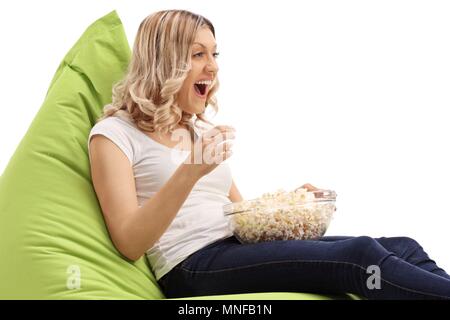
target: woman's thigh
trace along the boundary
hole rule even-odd
[[[360,237],[327,237],[317,240],[295,240],[264,242],[253,244],[242,244],[234,237],[225,239],[196,252],[172,270],[166,282],[166,295],[172,297],[251,292],[286,291],[302,292],[339,293],[352,292],[356,293],[359,283],[365,283],[367,276],[366,270],[369,265],[377,264],[384,255],[390,255],[384,248],[371,238],[364,236]],[[355,274],[359,275],[360,279],[355,279]]]

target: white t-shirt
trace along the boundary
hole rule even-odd
[[[232,182],[231,171],[226,161],[218,165],[213,171],[199,179],[169,227],[153,247],[146,252],[147,257],[157,280],[158,280],[189,255],[215,241],[233,235],[228,225],[228,220],[223,214],[223,205],[231,202],[228,197]],[[190,151],[170,148],[152,139],[137,127],[131,119],[113,116],[102,120],[94,125],[88,139],[88,146],[92,136],[96,134],[102,134],[116,144],[128,158],[133,169],[137,195],[137,200],[140,207],[158,191],[174,173],[177,168],[189,155]],[[199,130],[195,129],[196,138],[201,134]]]

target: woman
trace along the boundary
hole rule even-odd
[[[225,160],[231,156],[231,143],[222,141],[234,139],[234,129],[229,126],[217,126],[207,129],[198,123],[213,125],[205,118],[205,109],[211,105],[217,113],[217,106],[214,95],[219,86],[215,32],[213,25],[205,18],[187,11],[172,10],[157,12],[149,16],[141,23],[135,40],[132,58],[125,77],[113,87],[113,103],[105,106],[103,115],[92,129],[89,138],[89,145],[92,179],[112,241],[120,253],[129,260],[135,261],[145,254],[166,297],[176,297],[253,292],[285,291],[327,293],[353,293],[369,299],[450,299],[450,276],[434,263],[415,240],[406,237],[372,238],[367,236],[353,237],[324,237],[318,240],[296,240],[265,242],[256,244],[241,244],[232,234],[223,215],[222,208],[224,204],[243,200]],[[307,190],[316,189],[312,185],[306,184]]]

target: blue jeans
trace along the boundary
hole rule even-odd
[[[167,298],[244,293],[269,292],[305,292],[325,294],[339,294],[352,293],[367,299],[450,299],[450,276],[433,261],[416,241],[407,237],[390,237],[374,238],[366,236],[353,237],[333,236],[326,236],[316,240],[293,240],[264,242],[253,244],[243,244],[233,236],[217,241],[197,251],[189,256],[158,281]]]

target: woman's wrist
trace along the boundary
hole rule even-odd
[[[187,179],[187,183],[191,182],[195,183],[204,176],[203,175],[198,169],[197,169],[195,164],[183,163],[178,168],[180,172],[182,177]]]

